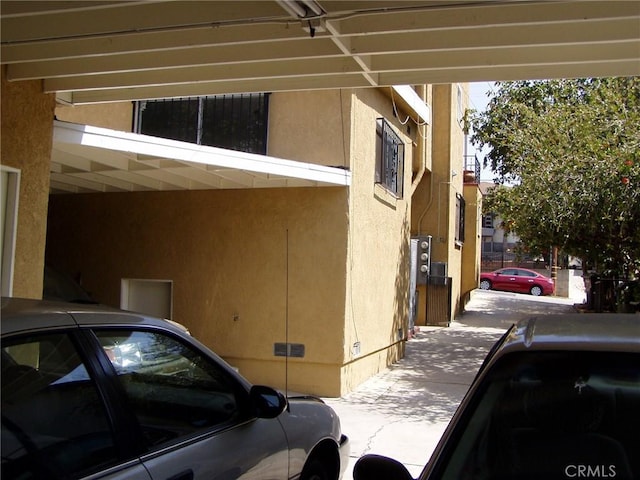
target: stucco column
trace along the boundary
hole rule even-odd
[[[43,93],[41,81],[8,82],[6,76],[6,67],[3,67],[1,85],[1,133],[0,163],[20,170],[20,180],[13,287],[13,297],[41,298],[42,294],[47,212],[50,177],[50,162],[52,150],[53,124],[55,101],[54,95]]]

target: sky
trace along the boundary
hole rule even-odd
[[[469,108],[479,111],[484,111],[488,103],[489,99],[488,93],[493,89],[493,82],[479,82],[470,84],[470,103]],[[487,150],[479,150],[468,142],[467,149],[468,154],[472,155],[475,153],[482,166],[482,164]],[[494,176],[493,172],[489,169],[482,168],[480,180],[489,182],[493,181]]]

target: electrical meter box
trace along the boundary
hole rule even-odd
[[[425,285],[430,275],[431,265],[431,248],[432,236],[418,236],[411,239],[411,271],[417,285]]]

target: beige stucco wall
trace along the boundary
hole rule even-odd
[[[351,167],[352,177],[348,206],[349,218],[348,232],[349,250],[346,260],[347,276],[344,325],[345,335],[343,344],[344,362],[341,391],[347,392],[403,355],[408,311],[408,254],[410,210],[410,184],[417,129],[414,122],[404,125],[394,118],[392,96],[383,90],[367,89],[317,92],[303,92],[272,95],[270,102],[269,154],[283,157],[335,166]],[[374,182],[376,127],[376,119],[381,117],[390,122],[406,144],[404,182],[406,195],[401,199],[395,198]]]
[[[482,194],[478,185],[474,183],[464,185],[464,196],[466,203],[465,228],[465,241],[462,253],[461,288],[461,303],[462,307],[467,303],[471,296],[471,292],[479,286],[482,233],[481,223],[482,221]]]
[[[342,395],[402,356],[408,323],[408,260],[412,147],[417,131],[393,119],[393,106],[386,92],[373,89],[361,91],[340,91],[275,94],[270,98],[269,155],[329,165],[352,166],[351,188],[328,188],[75,195],[52,196],[47,256],[63,270],[82,276],[85,287],[101,301],[118,307],[122,277],[173,280],[174,319],[186,324],[193,334],[241,370],[251,381],[285,387],[285,366],[282,358],[273,356],[273,343],[287,341],[305,344],[305,358],[289,360],[289,389],[331,396]],[[398,200],[374,182],[376,119],[385,116],[406,144],[404,177],[405,197]]]
[[[347,238],[347,188],[329,188],[137,193],[121,194],[55,195],[51,200],[47,256],[59,269],[82,276],[84,286],[103,303],[119,307],[121,279],[125,278],[173,280],[173,318],[187,326],[193,335],[220,354],[252,381],[285,387],[285,368],[282,357],[274,357],[274,342],[288,342],[305,344],[305,358],[289,360],[289,389],[325,395],[340,395],[340,373],[343,362],[343,344]]]
[[[340,392],[347,392],[403,355],[408,322],[408,284],[411,182],[414,147],[418,132],[414,121],[404,125],[394,117],[392,97],[387,91],[375,89],[365,89],[273,94],[270,99],[269,155],[316,163],[351,168],[352,181],[347,202],[349,250],[345,258],[346,272],[346,293],[343,324],[344,336],[342,347],[344,359]],[[389,121],[405,143],[404,198],[398,200],[374,182],[375,176],[376,119],[381,117]]]
[[[349,251],[347,260],[348,280],[346,288],[345,345],[344,390],[348,391],[367,378],[396,360],[404,354],[404,340],[407,334],[408,312],[408,286],[410,219],[410,183],[413,148],[411,148],[416,130],[407,134],[408,125],[403,126],[393,115],[393,106],[385,92],[373,89],[362,89],[354,92],[354,108],[352,122],[352,184],[350,192],[349,217]],[[405,142],[404,198],[398,199],[387,193],[381,186],[374,183],[375,173],[375,155],[376,121],[380,117],[384,117]],[[358,342],[360,346],[360,354],[354,353],[354,346]]]
[[[71,106],[65,105],[57,105],[55,112],[56,118],[59,120],[73,123],[90,125],[114,130],[131,132],[133,129],[133,102],[117,102],[103,104]]]
[[[16,239],[13,296],[32,298],[41,298],[44,260],[49,182],[49,171],[53,130],[53,118],[55,101],[54,96],[42,93],[42,86],[40,81],[18,82],[7,82],[5,72],[6,68],[2,66],[1,95],[1,150],[0,162],[4,165],[19,169],[21,177]]]
[[[451,294],[452,306],[450,320],[462,309],[461,297],[463,269],[463,250],[467,247],[466,243],[460,244],[455,241],[456,222],[455,224],[456,193],[464,196],[463,185],[464,135],[463,126],[458,113],[458,85],[432,85],[432,98],[433,125],[431,131],[433,139],[431,146],[433,170],[421,180],[413,196],[412,221],[412,234],[432,235],[432,262],[446,262],[451,283]],[[427,324],[425,302],[427,298],[427,287],[419,286],[419,291],[416,325],[423,325]],[[468,101],[468,85],[461,83],[462,95],[462,109],[466,108]],[[467,235],[476,235],[467,229]],[[471,246],[471,250],[475,251],[475,246]]]
[[[431,123],[422,126],[422,138],[418,139],[424,141],[425,171],[422,176],[416,179],[412,190],[411,205],[411,236],[433,235],[434,216],[437,212],[433,207],[437,192],[437,186],[434,186],[433,159],[433,148],[434,136],[432,119]],[[425,285],[417,285],[418,302],[416,306],[416,313],[415,324],[419,326],[426,324],[426,308],[425,301],[427,294]],[[432,109],[433,115],[433,86],[427,85],[424,92],[425,101]]]
[[[274,342],[304,343],[305,358],[289,360],[288,388],[329,396],[341,396],[403,355],[408,323],[409,238],[411,233],[411,179],[415,176],[418,130],[414,121],[404,123],[395,118],[391,94],[379,89],[274,94],[271,99],[269,155],[348,168],[353,172],[351,188],[328,188],[73,195],[52,196],[47,255],[50,262],[64,271],[82,276],[84,286],[103,303],[119,306],[121,279],[128,278],[173,280],[173,318],[187,325],[194,335],[226,358],[252,381],[284,387],[284,361],[273,356]],[[396,198],[374,182],[376,119],[384,116],[405,142],[404,197]],[[126,130],[129,104],[109,105],[113,120],[102,120],[100,109],[58,109],[64,119]]]
[[[327,90],[325,91],[295,92],[271,94],[269,101],[268,155],[272,156],[323,165],[350,168],[350,150],[352,103],[352,90]]]

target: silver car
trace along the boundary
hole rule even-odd
[[[490,352],[426,466],[419,476],[420,480],[498,480],[640,479],[640,315],[620,314],[575,314],[536,317],[513,326]],[[403,465],[391,459],[374,455],[368,455],[359,459],[354,468],[354,480],[410,480],[411,476]]]
[[[92,305],[75,305],[15,299],[2,299],[2,479],[89,479],[192,480],[269,479],[334,480],[340,477],[348,461],[348,444],[334,410],[315,397],[288,398],[270,387],[252,385],[231,367],[188,334],[181,326],[159,319]]]

